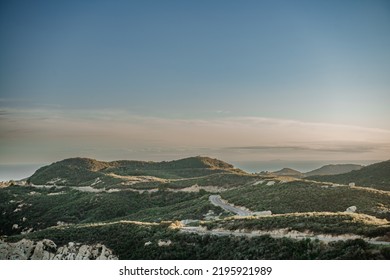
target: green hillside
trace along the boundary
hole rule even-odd
[[[364,167],[359,170],[355,170],[344,174],[324,176],[316,176],[308,177],[308,179],[325,182],[331,182],[344,184],[348,184],[352,182],[359,186],[363,186],[375,188],[383,190],[390,191],[390,160],[386,161],[377,163]]]
[[[79,185],[85,182],[93,180],[98,177],[104,175],[98,171],[109,166],[110,164],[86,158],[72,158],[70,159],[66,159],[43,167],[37,170],[28,180],[30,182],[37,185],[49,184],[68,185]]]
[[[59,246],[66,244],[69,240],[86,244],[102,243],[112,249],[114,254],[123,260],[164,259],[183,260],[194,259],[207,260],[222,259],[243,260],[278,259],[282,260],[297,259],[390,259],[390,248],[369,244],[360,239],[334,242],[326,244],[316,240],[296,240],[285,238],[272,238],[267,235],[249,238],[243,237],[187,234],[181,233],[177,230],[169,228],[169,224],[142,224],[137,222],[124,221],[112,223],[94,225],[94,224],[52,228],[24,235],[9,237],[8,241],[14,242],[23,238],[38,240],[49,237]],[[170,246],[157,246],[160,240],[171,241]]]
[[[276,171],[275,171],[271,173],[277,176],[287,176],[299,178],[302,178],[304,175],[300,172],[296,170],[289,168],[283,168],[283,169]]]
[[[208,229],[221,228],[234,231],[239,230],[249,231],[287,229],[302,232],[308,231],[319,234],[332,234],[336,235],[349,234],[354,234],[369,237],[374,237],[388,235],[387,238],[390,238],[390,221],[383,219],[378,219],[364,214],[348,213],[309,212],[307,213],[300,213],[282,214],[269,216],[249,217],[240,218],[234,217],[218,221],[205,223]]]
[[[383,241],[390,241],[390,192],[366,187],[338,185],[310,180],[279,177],[274,175],[248,174],[222,161],[206,157],[193,157],[180,160],[163,162],[123,161],[104,162],[85,158],[66,159],[41,168],[30,177],[30,183],[17,182],[0,188],[0,236],[8,241],[17,240],[24,237],[36,240],[44,238],[52,239],[59,245],[69,242],[93,243],[100,242],[112,249],[122,259],[343,259],[390,259],[389,246],[384,243],[380,245],[370,245],[362,240],[329,243],[312,240],[297,240],[289,238],[273,238],[256,234],[250,238],[242,236],[229,236],[235,232],[245,231],[293,230],[303,233],[345,235],[352,234],[360,237],[379,238]],[[181,225],[177,221],[194,226],[200,225],[212,229],[222,229],[229,231],[222,236],[215,236],[201,230],[198,234],[181,232],[169,226],[172,222],[177,226]],[[273,215],[265,216],[236,217],[216,205],[225,206],[232,204],[238,207],[245,207],[254,212],[271,210]],[[386,181],[389,161],[366,167],[350,173],[364,172],[365,176],[375,174],[376,181]],[[172,240],[172,245],[162,247],[157,245],[159,240]],[[210,195],[220,195],[224,201],[211,203]],[[351,206],[356,206],[356,213],[343,213]]]
[[[300,212],[342,212],[351,206],[356,206],[359,213],[363,213],[381,218],[386,218],[390,220],[390,193],[377,190],[372,190],[368,188],[354,188],[347,186],[332,187],[312,182],[297,181],[280,183],[270,186],[263,184],[258,185],[232,189],[222,193],[221,197],[237,205],[245,206],[253,211],[261,211],[270,210],[276,214]]]
[[[210,209],[218,213],[224,212],[220,208],[214,206],[208,202],[208,195],[204,192],[189,193],[183,192],[178,193],[163,191],[151,193],[142,193],[127,191],[109,193],[105,192],[100,193],[82,192],[66,188],[58,189],[53,187],[49,189],[38,189],[30,187],[14,186],[0,189],[0,226],[0,234],[16,234],[31,228],[38,230],[57,225],[58,222],[74,224],[105,221],[115,219],[130,218],[135,220],[150,221],[156,221],[178,219],[203,219]],[[18,224],[18,228],[13,229],[13,224]]]
[[[184,159],[164,162],[127,161],[127,160],[108,162],[104,162],[86,158],[76,158],[66,159],[38,169],[29,179],[28,181],[36,185],[53,184],[69,186],[75,186],[88,185],[99,178],[106,186],[112,185],[126,180],[126,178],[120,178],[120,176],[152,176],[167,179],[174,179],[198,177],[219,173],[237,173],[244,174],[244,172],[225,162],[207,157],[193,157]],[[113,178],[113,174],[118,176]]]
[[[358,170],[362,168],[363,166],[355,164],[328,164],[330,165],[326,165],[319,168],[303,174],[305,175],[303,176],[307,177],[311,176],[334,175],[346,173],[350,172],[354,170]]]

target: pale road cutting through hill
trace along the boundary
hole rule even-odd
[[[224,229],[208,230],[203,227],[183,227],[179,230],[184,233],[193,233],[201,235],[207,235],[207,234],[219,236],[242,236],[251,238],[265,235],[269,235],[273,238],[290,238],[299,240],[308,239],[315,240],[317,239],[326,243],[337,241],[344,241],[358,239],[362,239],[366,242],[371,244],[380,245],[390,245],[390,242],[376,240],[357,235],[329,235],[321,234],[317,235],[308,233],[294,231],[290,231],[284,232],[284,229],[279,229],[264,231],[243,232],[226,230]]]
[[[227,211],[234,213],[240,216],[249,216],[253,215],[253,213],[247,210],[242,209],[226,203],[222,201],[221,196],[219,195],[210,195],[209,198],[210,202],[214,205],[222,208]]]
[[[334,241],[343,241],[355,239],[359,238],[371,244],[382,245],[390,245],[390,242],[382,241],[366,238],[362,236],[354,235],[328,235],[322,234],[316,235],[308,233],[304,233],[295,231],[280,232],[280,230],[262,231],[244,232],[240,232],[221,229],[215,230],[208,230],[202,227],[182,227],[179,231],[186,233],[194,233],[202,235],[208,234],[220,236],[227,236],[231,235],[236,236],[241,236],[252,237],[264,235],[269,235],[274,238],[281,238],[286,237],[300,240],[308,238],[313,240],[317,239],[327,243]],[[209,198],[210,202],[214,205],[222,208],[227,211],[234,213],[240,216],[249,216],[253,215],[253,212],[239,208],[227,203],[222,200],[220,195],[210,195]]]

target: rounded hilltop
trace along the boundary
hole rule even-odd
[[[53,165],[58,165],[56,164],[67,166],[73,166],[93,171],[97,171],[108,167],[111,165],[108,162],[100,161],[94,159],[88,158],[76,157],[74,158],[70,158],[59,161],[52,164]]]
[[[230,164],[220,160],[202,156],[197,156],[177,160],[157,162],[149,161],[121,160],[108,162],[87,158],[76,157],[62,160],[41,168],[36,171],[28,180],[31,183],[39,185],[49,184],[66,185],[90,185],[94,180],[105,181],[112,183],[117,183],[117,179],[126,176],[152,176],[160,178],[169,179],[187,178],[204,176],[216,173],[245,173]]]
[[[166,163],[170,165],[179,167],[184,168],[216,168],[229,169],[234,168],[234,166],[230,164],[220,160],[204,156],[195,156],[197,157],[192,157],[171,161]]]

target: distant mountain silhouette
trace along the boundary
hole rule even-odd
[[[362,168],[363,167],[362,165],[352,164],[331,164],[323,166],[322,167],[303,174],[306,177],[310,176],[327,175],[335,175],[345,173],[347,173],[354,170],[358,170]]]
[[[198,157],[191,157],[178,160],[157,162],[147,161],[137,161],[125,160],[106,162],[88,158],[69,158],[43,167],[37,170],[28,180],[31,183],[35,184],[82,185],[88,185],[98,178],[101,180],[115,181],[122,176],[154,176],[160,178],[186,178],[203,176],[218,173],[246,173],[241,170],[237,169],[232,165],[220,160],[207,157],[196,156]],[[119,175],[113,178],[112,174]]]
[[[384,190],[390,191],[390,160],[385,161],[377,163],[361,168],[361,169],[342,174],[334,175],[317,176],[313,176],[307,177],[310,179],[319,181],[323,181],[339,183],[346,184],[353,182],[357,185],[371,187]]]
[[[304,174],[299,171],[289,168],[283,168],[283,169],[276,171],[272,172],[272,174],[274,174],[278,176],[286,176],[300,178],[304,177]]]

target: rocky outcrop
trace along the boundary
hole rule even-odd
[[[66,245],[59,247],[51,240],[47,239],[40,241],[35,241],[23,239],[15,243],[8,243],[0,240],[0,259],[5,260],[83,260],[115,260],[119,259],[112,253],[112,251],[102,244],[86,245],[78,243],[70,242]]]
[[[160,247],[164,247],[169,246],[173,243],[172,242],[171,240],[158,240],[158,246]]]
[[[349,207],[344,211],[347,213],[355,213],[357,209],[357,207],[355,206],[351,206]]]
[[[351,206],[347,208],[345,212],[348,213],[355,213],[357,209],[357,207],[355,206]]]

